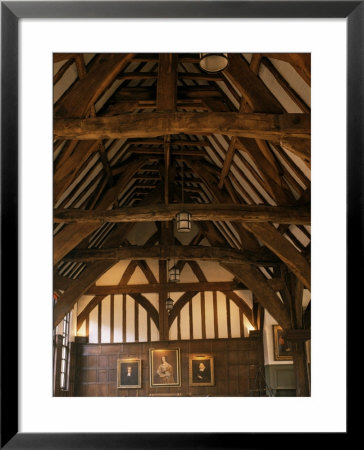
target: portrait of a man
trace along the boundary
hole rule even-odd
[[[118,388],[141,388],[141,360],[127,360],[118,359]]]
[[[210,386],[214,384],[213,358],[209,356],[205,356],[193,357],[193,355],[190,359],[190,385],[195,386],[199,385],[200,386]]]

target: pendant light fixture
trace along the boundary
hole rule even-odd
[[[191,214],[187,211],[183,210],[177,214],[176,217],[177,231],[180,232],[190,232],[192,228]],[[182,204],[184,204],[184,168],[183,153],[182,155],[182,171],[181,175],[182,181]]]
[[[211,73],[217,73],[224,70],[228,64],[228,53],[200,53],[200,68],[206,72]]]
[[[166,308],[168,312],[168,314],[169,314],[171,310],[172,310],[174,305],[174,301],[168,296],[168,297],[166,301]]]
[[[172,282],[179,282],[180,280],[180,272],[179,268],[175,267],[177,266],[175,264],[174,266],[170,268],[169,273],[169,281]]]

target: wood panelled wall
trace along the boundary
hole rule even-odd
[[[169,334],[169,340],[175,340],[207,339],[247,337],[249,333],[249,322],[241,309],[221,291],[198,293],[184,305],[170,327]],[[129,295],[122,295],[111,295],[100,299],[93,309],[89,310],[85,319],[79,327],[80,331],[79,335],[88,335],[90,343],[114,343],[159,341],[159,331],[149,312]],[[153,307],[158,311],[158,295],[144,294],[145,299],[150,302]],[[176,303],[181,294],[171,292],[171,296]],[[84,317],[85,313],[81,312],[78,317]]]
[[[74,396],[156,396],[160,395],[187,396],[253,396],[257,386],[257,370],[263,367],[262,358],[262,341],[260,337],[249,337],[251,338],[223,339],[212,339],[189,341],[170,341],[154,343],[93,344],[77,344],[77,360],[75,392]],[[180,348],[181,362],[181,387],[150,387],[150,379],[149,348],[163,349],[176,348]],[[210,355],[214,357],[215,377],[215,386],[189,386],[189,358],[191,354]],[[140,358],[142,362],[142,387],[138,389],[117,389],[117,358]]]

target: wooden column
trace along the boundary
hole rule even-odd
[[[265,396],[266,394],[265,390],[266,388],[264,373],[264,359],[263,336],[263,330],[251,330],[249,334],[249,339],[256,339],[256,352],[255,371],[249,375],[250,379],[250,385],[253,381],[253,385],[249,386],[250,396]],[[252,374],[254,375],[254,381],[251,377]],[[250,372],[252,368],[251,366]]]
[[[62,347],[63,339],[62,335],[58,335],[54,336],[54,341],[53,343],[54,347],[53,356],[54,354],[53,379],[53,395],[56,396],[60,396],[61,391],[60,388],[60,377],[61,365]]]
[[[293,358],[296,380],[296,397],[306,397],[310,396],[310,392],[309,377],[307,360],[305,348],[305,341],[310,339],[310,331],[303,329],[294,329],[286,331],[286,338],[291,344],[293,352]]]

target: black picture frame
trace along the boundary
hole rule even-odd
[[[18,25],[21,18],[202,18],[344,18],[347,22],[347,172],[347,298],[356,297],[363,271],[362,253],[363,245],[363,173],[364,73],[364,1],[230,1],[113,1],[72,1],[68,2],[32,1],[1,1],[1,232],[1,448],[23,449],[148,448],[155,446],[173,448],[260,448],[262,439],[272,441],[280,438],[279,434],[244,433],[244,439],[237,433],[139,433],[18,433],[18,378],[13,375],[18,373],[18,270],[19,255],[18,230]],[[294,433],[285,436],[286,445],[294,444],[297,438]],[[349,432],[335,434],[336,443],[349,436]],[[319,434],[315,433],[315,444],[319,439]],[[328,434],[322,434],[326,444]],[[301,437],[300,444],[306,440]]]

